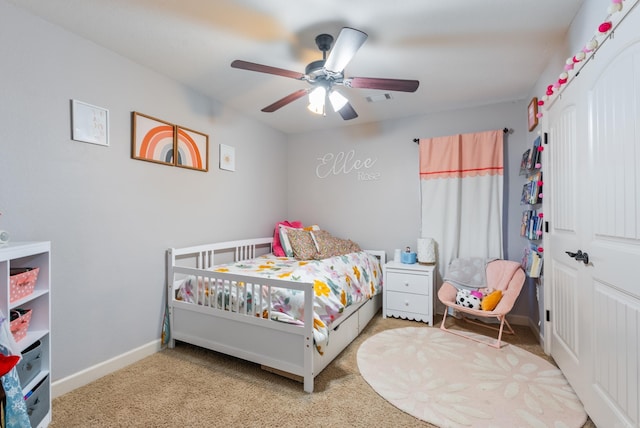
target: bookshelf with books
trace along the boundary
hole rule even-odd
[[[537,136],[532,145],[523,153],[520,166],[520,174],[526,178],[522,188],[521,203],[523,207],[520,235],[529,241],[524,249],[521,264],[528,276],[532,278],[539,278],[542,272],[543,256],[542,238],[544,219],[542,208],[543,189],[542,158],[542,153],[544,149],[541,136]]]

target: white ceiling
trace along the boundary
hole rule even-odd
[[[583,0],[325,0],[319,1],[295,0],[7,0],[54,23],[185,84],[229,106],[286,133],[294,133],[409,116],[525,98],[554,53],[554,47],[564,36]],[[315,43],[315,35],[327,32],[335,37],[344,25],[367,32],[369,37],[345,70],[345,77],[376,77],[420,80],[420,86],[415,93],[391,92],[392,100],[369,104],[365,98],[386,91],[346,88],[342,89],[360,117],[345,122],[330,110],[324,118],[307,112],[305,99],[298,100],[273,113],[262,113],[262,108],[299,89],[308,87],[308,83],[283,77],[231,68],[229,63],[238,59],[301,72],[309,62],[323,58]]]

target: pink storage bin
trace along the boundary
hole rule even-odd
[[[25,310],[23,309],[11,310],[12,319],[10,323],[10,329],[13,336],[16,342],[17,342],[25,338],[28,330],[31,319],[32,313],[32,309]]]
[[[40,268],[12,268],[10,274],[10,302],[14,302],[28,296],[34,292],[35,286]]]

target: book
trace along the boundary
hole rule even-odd
[[[531,188],[530,181],[527,181],[523,186],[521,198],[521,204],[525,204],[525,205],[530,203],[531,195]]]
[[[521,264],[527,275],[532,278],[536,278],[540,277],[542,269],[543,261],[542,249],[535,244],[531,244],[526,246],[523,253],[523,257],[521,261]]]
[[[542,258],[539,253],[536,252],[532,253],[532,260],[533,258],[529,271],[529,276],[532,278],[536,278],[540,277],[542,266],[543,259]]]
[[[540,168],[541,154],[541,138],[539,135],[534,141],[532,147],[526,150],[523,154],[521,159],[520,170],[520,175],[526,175],[535,170]]]
[[[531,170],[532,168],[533,161],[532,157],[534,156],[534,150],[530,149],[527,150],[528,154],[526,162],[526,168],[527,170]]]
[[[526,175],[528,172],[528,167],[527,167],[529,160],[531,149],[528,149],[523,153],[520,166],[520,175]]]
[[[534,205],[540,203],[541,196],[542,190],[542,171],[538,171],[528,177],[528,182],[524,185],[528,187],[526,191],[523,195],[523,199],[525,204]]]
[[[530,163],[529,170],[534,170],[540,168],[539,164],[541,159],[541,153],[540,149],[541,145],[541,137],[539,136],[534,140],[533,147],[529,150],[531,150]]]

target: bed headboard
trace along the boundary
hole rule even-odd
[[[241,261],[251,259],[264,254],[272,252],[273,237],[259,238],[221,242],[183,248],[170,248],[167,253],[168,259],[168,266],[184,265],[201,269],[207,269],[217,264]],[[386,254],[384,250],[364,250],[377,258],[380,262],[381,268],[386,262]]]
[[[176,262],[182,261],[197,268],[206,269],[218,264],[230,262],[235,262],[250,259],[268,253],[272,252],[273,237],[267,237],[265,238],[258,238],[214,243],[183,248],[170,248],[168,251],[169,265],[182,264]]]
[[[363,250],[370,254],[374,256],[379,260],[382,269],[386,263],[386,252],[383,250]]]

